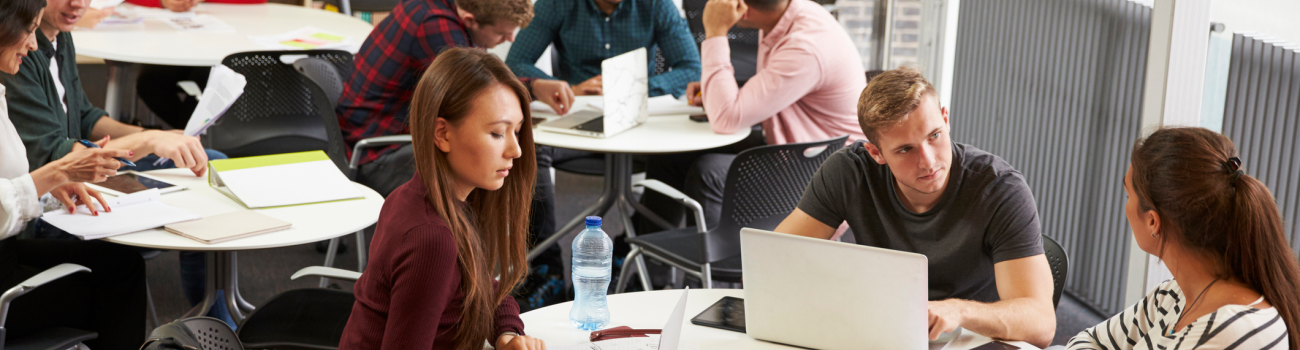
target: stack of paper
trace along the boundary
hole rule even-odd
[[[247,83],[246,78],[241,74],[236,72],[224,65],[219,64],[212,67],[208,82],[190,119],[185,129],[185,136],[197,136],[203,133],[225,113],[242,94]]]
[[[185,17],[177,16],[160,19],[169,26],[178,31],[193,32],[236,32],[234,27],[213,16],[205,14],[200,14],[192,17]]]
[[[212,187],[250,209],[276,207],[365,198],[355,186],[322,151],[304,152],[209,161],[209,182]]]
[[[169,232],[198,241],[205,244],[213,244],[288,229],[292,224],[249,210],[243,210],[234,212],[212,216],[198,220],[166,225],[165,229]]]
[[[360,42],[354,38],[345,36],[308,26],[292,31],[276,35],[266,36],[249,36],[249,39],[260,45],[269,49],[282,50],[301,50],[334,49],[349,50],[355,52],[360,47]]]
[[[150,229],[174,223],[200,219],[200,217],[192,212],[163,203],[157,188],[107,200],[112,212],[99,210],[99,216],[93,216],[84,205],[78,207],[75,213],[70,214],[62,210],[44,213],[43,220],[60,229],[86,240],[90,240],[108,237]]]

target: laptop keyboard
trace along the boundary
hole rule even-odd
[[[576,130],[595,132],[599,132],[603,133],[604,129],[603,118],[605,117],[601,116],[596,118],[574,127],[575,131]]]

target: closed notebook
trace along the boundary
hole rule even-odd
[[[234,212],[212,216],[198,220],[168,225],[164,228],[169,232],[186,237],[207,244],[214,244],[247,237],[288,229],[292,224],[249,210],[242,210]]]

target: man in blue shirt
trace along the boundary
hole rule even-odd
[[[648,62],[654,62],[655,46],[661,51],[668,71],[655,75],[653,64],[646,68],[650,71],[649,96],[670,94],[679,96],[683,94],[688,83],[699,79],[701,66],[698,50],[690,34],[684,19],[670,0],[539,0],[534,4],[535,17],[530,25],[520,31],[505,61],[518,77],[566,80],[572,87],[575,95],[601,95],[601,61],[643,47],[647,47]],[[560,61],[554,76],[548,75],[533,65],[551,43],[555,46]]]

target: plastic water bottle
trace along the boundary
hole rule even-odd
[[[613,245],[611,240],[601,228],[602,219],[597,216],[589,216],[585,218],[586,227],[572,243],[572,274],[575,297],[569,318],[577,328],[585,330],[598,330],[603,328],[609,323],[610,315],[607,304],[606,296],[611,277]]]

